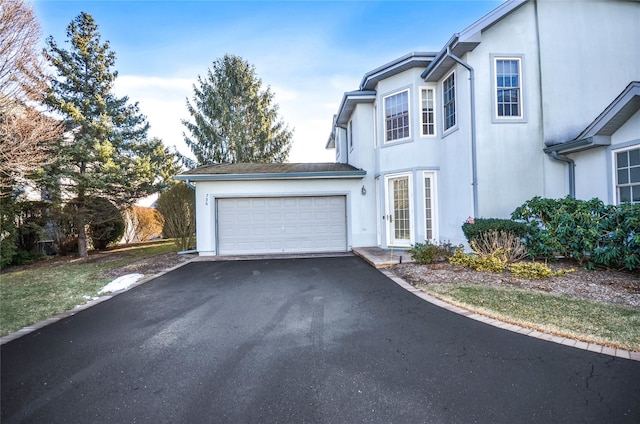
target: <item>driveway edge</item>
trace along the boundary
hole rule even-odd
[[[133,288],[146,283],[167,273],[177,269],[197,259],[196,256],[172,267],[151,275],[142,278],[129,287],[91,300],[86,303],[77,306],[70,310],[66,311],[44,320],[22,328],[14,332],[0,338],[0,346],[61,320],[74,315],[79,312],[92,307],[96,305],[112,298]]]
[[[451,304],[434,297],[424,292],[413,286],[387,269],[377,269],[383,274],[400,286],[409,292],[428,302],[445,309],[468,318],[488,324],[501,329],[540,339],[580,349],[620,358],[632,360],[640,362],[640,352],[636,352],[622,349],[618,349],[593,343],[586,342],[546,333],[497,320],[465,309]]]

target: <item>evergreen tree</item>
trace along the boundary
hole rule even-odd
[[[110,48],[109,41],[102,43],[97,25],[91,15],[83,12],[67,26],[68,50],[59,47],[52,37],[48,37],[45,55],[56,70],[58,78],[54,80],[46,100],[50,109],[63,117],[67,133],[55,146],[55,162],[48,167],[44,181],[58,193],[72,197],[77,206],[76,226],[78,233],[78,254],[82,257],[87,256],[87,242],[86,225],[89,221],[90,208],[85,207],[88,198],[105,198],[121,209],[143,196],[158,191],[160,182],[156,172],[160,162],[167,158],[158,149],[158,143],[147,140],[148,123],[136,104],[130,104],[127,97],[118,98],[111,92],[118,73],[112,69],[115,63],[115,54]]]
[[[209,70],[205,78],[198,76],[198,82],[194,86],[193,104],[187,100],[187,107],[193,121],[182,120],[183,124],[191,135],[184,134],[185,141],[195,157],[195,161],[184,158],[185,162],[191,167],[217,163],[235,163],[242,162],[275,163],[286,161],[292,143],[292,133],[278,117],[278,106],[273,103],[274,94],[269,87],[262,91],[262,81],[257,77],[254,67],[238,56],[226,55],[213,63],[213,68]]]

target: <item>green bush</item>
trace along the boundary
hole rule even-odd
[[[586,201],[578,200],[568,196],[562,199],[550,199],[535,197],[526,202],[512,213],[512,219],[522,220],[527,228],[525,243],[531,256],[550,259],[560,256],[573,259],[582,265],[592,268],[599,265],[609,268],[625,268],[629,270],[640,270],[640,204],[605,205],[600,199]]]
[[[94,248],[101,250],[106,249],[108,245],[121,239],[124,235],[125,223],[120,211],[108,200],[101,198],[92,198],[86,203],[91,212],[89,219],[89,232]]]
[[[477,218],[466,222],[465,222],[462,227],[463,232],[469,244],[476,239],[486,233],[494,231],[511,233],[518,238],[524,238],[527,232],[527,227],[524,223],[515,221],[508,219],[486,218]]]
[[[452,256],[456,249],[448,242],[434,243],[428,240],[423,243],[415,243],[408,251],[415,263],[422,264],[430,264],[436,262],[441,262]]]
[[[16,254],[16,235],[17,229],[15,223],[15,215],[17,210],[16,205],[13,199],[10,195],[5,195],[0,198],[0,269],[7,267],[11,264]],[[4,194],[0,190],[0,195]]]

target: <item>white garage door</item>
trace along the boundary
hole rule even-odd
[[[217,199],[217,218],[218,254],[294,253],[311,252],[343,252],[347,250],[346,196],[323,196],[317,197],[234,198]]]

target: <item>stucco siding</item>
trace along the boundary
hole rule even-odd
[[[573,139],[602,112],[619,93],[632,81],[640,79],[640,2],[613,1],[581,1],[537,2],[540,28],[542,88],[545,111],[544,115],[545,141],[560,142]]]

